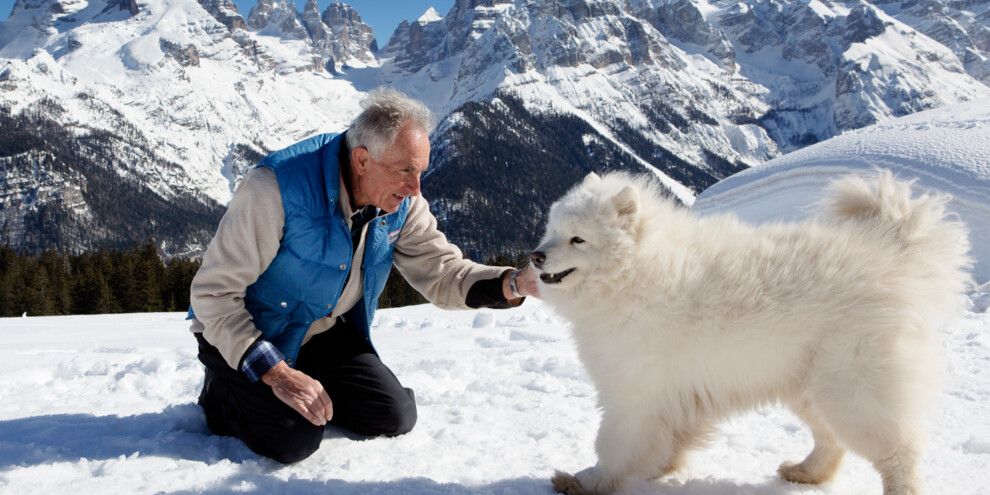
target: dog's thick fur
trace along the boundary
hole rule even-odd
[[[960,295],[968,285],[967,233],[962,225],[946,218],[944,196],[911,197],[911,183],[895,181],[890,172],[879,171],[872,178],[848,177],[834,183],[821,216],[804,222],[749,226],[730,215],[700,218],[662,196],[649,180],[623,174],[591,175],[551,207],[545,238],[531,257],[542,273],[541,296],[571,322],[578,353],[597,389],[602,418],[596,442],[598,464],[574,475],[558,472],[553,480],[555,490],[574,495],[615,493],[635,481],[655,478],[681,468],[685,454],[710,440],[718,422],[733,414],[776,402],[786,404],[811,428],[816,446],[803,462],[782,464],[777,472],[788,481],[820,483],[834,476],[847,448],[871,461],[882,477],[885,495],[920,494],[916,470],[922,449],[924,412],[938,386],[941,363],[932,325],[961,309]]]

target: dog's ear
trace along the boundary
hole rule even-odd
[[[620,217],[632,215],[636,213],[639,209],[639,198],[638,193],[634,187],[630,186],[626,186],[612,198],[612,203]]]
[[[583,187],[587,188],[596,184],[600,182],[601,178],[594,172],[590,172],[584,179],[582,183]]]

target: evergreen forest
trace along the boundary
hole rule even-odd
[[[8,246],[0,246],[0,317],[186,311],[189,306],[189,290],[192,279],[201,264],[198,259],[163,258],[150,238],[145,244],[126,249],[101,249],[80,254],[63,254],[51,248],[37,254],[16,250]],[[379,300],[379,308],[398,307],[428,302],[393,268],[389,280]],[[488,258],[488,264],[520,267],[525,258],[521,253],[513,258],[504,255]]]

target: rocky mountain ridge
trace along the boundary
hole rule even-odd
[[[360,95],[381,84],[397,88],[425,101],[441,118],[424,189],[444,229],[474,257],[528,249],[538,236],[545,208],[585,172],[618,169],[652,173],[676,198],[689,205],[697,193],[725,176],[788,152],[892,117],[990,95],[986,80],[988,0],[882,2],[815,0],[457,0],[445,17],[431,9],[414,22],[403,22],[380,51],[371,30],[350,7],[336,1],[321,13],[315,0],[307,0],[301,13],[293,2],[262,0],[244,18],[228,0],[18,0],[11,17],[0,24],[0,106],[13,118],[45,108],[62,109],[39,126],[55,126],[80,137],[125,132],[147,145],[130,150],[129,161],[108,168],[121,180],[169,202],[181,194],[210,211],[220,210],[246,169],[266,153],[319,132],[340,132],[357,112]],[[102,231],[106,240],[113,229],[88,207],[87,194],[36,194],[42,186],[20,163],[39,148],[1,150],[0,241],[39,248],[24,231],[24,219],[47,205],[72,205],[50,228],[74,232],[63,245],[82,250],[101,241],[77,239],[79,231]],[[174,252],[193,253],[203,248],[201,234],[168,240]],[[492,230],[479,233],[478,218]]]

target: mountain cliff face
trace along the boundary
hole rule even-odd
[[[962,63],[967,73],[986,84],[990,84],[990,1],[984,0],[944,1],[940,0],[921,1],[917,0],[877,0],[873,4],[892,17],[906,24],[951,50]]]
[[[308,0],[300,13],[293,1],[279,2],[272,0],[260,0],[250,11],[245,25],[258,32],[279,37],[305,41],[311,48],[313,55],[320,59],[315,61],[313,69],[325,68],[330,72],[335,72],[337,64],[352,64],[357,63],[363,65],[374,62],[375,58],[373,52],[378,51],[371,26],[363,23],[356,11],[348,5],[333,1],[321,15],[316,0]]]
[[[269,151],[317,133],[343,128],[358,109],[359,93],[348,80],[334,79],[311,42],[264,34],[235,26],[247,24],[231,14],[232,5],[221,1],[205,5],[192,0],[142,2],[136,14],[112,0],[66,5],[53,0],[36,6],[21,0],[8,20],[0,24],[0,95],[0,107],[13,118],[34,122],[25,129],[57,128],[74,138],[75,153],[51,153],[52,138],[0,148],[0,241],[29,249],[56,247],[77,250],[147,241],[150,236],[169,246],[169,253],[200,253],[215,228],[215,220],[243,173]],[[116,205],[140,210],[158,204],[167,218],[182,219],[188,229],[132,218],[134,226],[126,226],[112,212],[91,202],[92,195],[111,196],[133,186],[151,195],[140,201]],[[92,163],[102,164],[100,190],[87,186],[88,195],[42,194],[52,183],[71,184],[61,170],[78,171]],[[59,210],[58,221],[43,223],[24,221],[39,212]],[[60,108],[41,121],[28,117],[39,108]],[[50,156],[61,168],[36,169],[41,156]],[[97,155],[82,142],[96,141],[110,150]],[[200,212],[201,220],[191,221],[193,216],[170,207]],[[68,196],[84,200],[64,209]],[[342,56],[341,61],[361,64],[360,60]],[[203,236],[201,222],[213,223]],[[43,224],[45,232],[32,232]]]
[[[369,26],[347,5],[335,2],[321,13],[315,0],[308,0],[300,11],[293,1],[260,0],[245,19],[228,0],[19,0],[10,18],[0,24],[0,110],[19,122],[42,106],[61,110],[24,128],[57,127],[70,135],[114,140],[109,149],[140,141],[103,168],[101,185],[114,177],[170,204],[197,205],[189,211],[218,212],[247,168],[268,152],[319,132],[341,132],[357,112],[360,95],[377,85],[390,85],[425,101],[441,118],[424,187],[444,230],[474,257],[530,249],[537,239],[548,204],[587,172],[620,169],[654,174],[672,195],[688,205],[700,191],[727,175],[785,153],[885,119],[990,94],[988,83],[988,0],[828,1],[824,0],[457,0],[445,17],[431,9],[415,21],[404,21],[380,51]],[[85,178],[93,148],[73,140],[74,154],[34,142],[0,149],[1,241],[33,249],[46,242],[81,250],[106,242],[123,224],[92,204],[93,178],[77,193],[72,184]],[[173,237],[175,230],[151,229],[150,236],[168,236],[175,253],[203,249],[203,234]],[[59,235],[40,237],[31,231],[40,210],[61,212],[45,225]],[[55,162],[41,175],[34,164]]]
[[[384,81],[423,98],[448,117],[435,138],[439,145],[425,191],[451,219],[440,221],[449,230],[463,229],[471,217],[501,217],[505,223],[517,222],[520,214],[506,215],[507,205],[492,203],[512,190],[518,203],[538,206],[528,214],[538,226],[547,203],[543,191],[562,192],[595,153],[589,143],[606,143],[624,152],[592,169],[613,167],[653,172],[680,199],[689,204],[697,193],[732,172],[839,134],[893,117],[987,94],[988,87],[975,78],[952,50],[873,5],[863,2],[632,0],[458,0],[444,19],[432,14],[400,27],[381,54]],[[481,179],[481,170],[497,166],[515,151],[511,140],[520,119],[519,107],[536,116],[550,112],[585,121],[588,130],[569,141],[576,158],[548,164],[559,178],[532,183],[506,174]],[[503,94],[516,95],[518,106],[486,105],[493,120],[510,122],[503,128],[488,126],[488,143],[503,142],[507,149],[472,157],[450,137],[476,133],[479,123],[465,115],[462,105],[490,101]],[[510,249],[526,250],[540,228],[527,225],[521,242],[509,242]],[[519,138],[534,141],[559,129],[534,127]],[[479,175],[479,180],[460,180],[458,189],[439,179],[446,175]],[[544,167],[546,157],[521,162],[518,167]],[[423,90],[424,77],[432,83]]]

